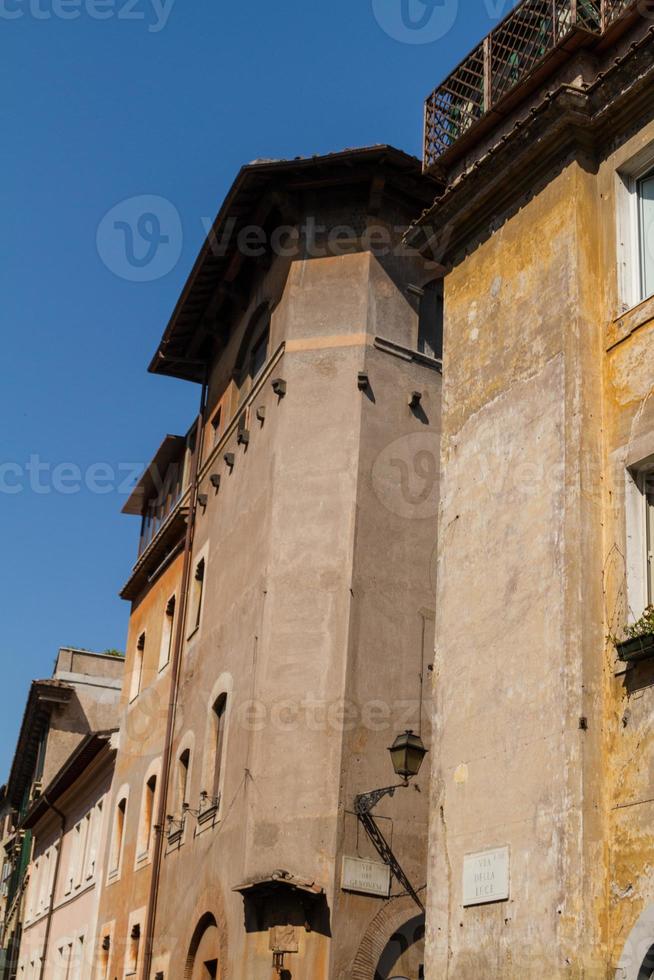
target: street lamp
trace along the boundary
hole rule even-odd
[[[384,863],[389,865],[394,875],[424,913],[424,906],[417,892],[395,856],[391,847],[376,822],[372,812],[376,805],[386,796],[394,797],[396,789],[408,787],[411,779],[418,775],[427,752],[421,738],[409,730],[398,736],[389,748],[392,763],[395,773],[403,779],[401,783],[356,796],[354,802],[354,811]]]
[[[393,766],[397,775],[402,777],[407,782],[418,774],[428,750],[425,747],[420,736],[414,734],[413,731],[408,730],[403,734],[398,736],[393,744],[389,749]]]
[[[418,775],[427,751],[421,738],[410,729],[396,738],[392,746],[388,748],[395,773],[403,779],[402,783],[369,792],[356,797],[354,803],[356,815],[368,814],[387,795],[393,797],[397,788],[407,788],[411,779]]]

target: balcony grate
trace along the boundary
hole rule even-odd
[[[530,76],[563,44],[574,35],[599,35],[623,15],[637,6],[637,0],[523,0],[462,63],[427,100],[425,116],[425,170],[429,168],[491,109],[499,105],[519,84]]]
[[[428,164],[434,163],[438,156],[457,141],[484,113],[485,69],[484,46],[480,45],[427,101],[426,110],[426,132],[427,138],[426,153]]]

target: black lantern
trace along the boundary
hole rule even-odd
[[[398,737],[389,749],[395,773],[406,781],[418,775],[427,751],[420,737],[411,731],[407,731]]]

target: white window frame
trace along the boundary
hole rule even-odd
[[[109,847],[109,866],[107,874],[107,881],[110,885],[121,878],[127,832],[127,823],[130,805],[130,789],[128,785],[124,785],[116,795],[113,805],[111,825],[109,829],[110,834]],[[124,799],[125,807],[121,836],[118,848],[116,850],[117,836],[117,828],[119,805]]]
[[[652,297],[645,295],[643,283],[642,249],[639,186],[639,182],[654,172],[654,143],[641,151],[617,171],[616,197],[619,309],[619,316]]]
[[[631,467],[627,470],[626,489],[627,556],[627,597],[629,622],[633,623],[640,617],[647,606],[654,603],[654,455]]]

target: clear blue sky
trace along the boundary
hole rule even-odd
[[[2,110],[0,203],[2,351],[0,451],[0,637],[3,665],[0,699],[0,783],[9,766],[30,679],[49,676],[60,645],[124,649],[128,607],[116,596],[135,558],[138,520],[120,515],[124,496],[117,490],[94,494],[83,486],[89,466],[106,463],[124,478],[123,464],[147,463],[165,432],[185,432],[199,398],[196,386],[147,375],[146,368],[203,238],[203,218],[213,217],[240,165],[255,158],[307,155],[384,141],[420,154],[423,98],[513,4],[507,0],[394,0],[238,0],[0,0]],[[149,282],[128,281],[101,261],[95,240],[104,215],[123,200],[142,195],[164,197],[178,210],[183,234],[181,255],[170,272]],[[62,494],[79,486],[75,470],[54,470],[63,463],[78,466],[83,489]]]

